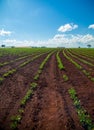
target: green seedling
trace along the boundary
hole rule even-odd
[[[24,111],[23,109],[19,109],[18,111],[21,115],[22,113],[23,115]]]
[[[3,65],[3,63],[0,63],[0,67],[4,66]]]
[[[4,79],[1,77],[0,78],[0,86],[2,84]]]
[[[74,102],[74,106],[76,107],[78,116],[79,116],[79,119],[83,127],[87,130],[93,130],[94,128],[94,124],[93,124],[91,119],[87,112],[85,112],[87,111],[83,109],[80,103],[80,101],[77,96],[76,92],[74,88],[70,88],[72,89],[69,89],[69,93]]]
[[[17,121],[15,121],[11,123],[10,127],[12,130],[16,130],[17,129],[17,125],[18,125]]]
[[[69,94],[70,94],[72,99],[75,99],[76,97],[76,92],[74,88],[70,88],[72,89],[69,89]]]
[[[94,83],[94,78],[92,76],[91,81],[93,81]]]
[[[38,74],[41,74],[42,72],[42,70],[38,70]]]
[[[30,84],[31,88],[34,89],[37,87],[37,83],[34,82]]]
[[[38,80],[39,76],[39,74],[36,74],[34,78],[34,80]]]
[[[33,93],[33,92],[30,88],[30,91],[29,89],[25,96],[21,101],[21,106],[23,106],[24,107],[26,103],[30,98]]]
[[[12,116],[11,118],[12,124],[11,122],[10,128],[14,130],[17,129],[17,126],[19,122],[20,122],[22,118],[21,115],[15,115],[17,116]]]
[[[3,62],[5,63],[0,63],[0,67],[1,67],[8,64],[8,62]]]
[[[16,69],[11,69],[13,70],[9,70],[7,73],[3,74],[3,78],[4,76],[5,78],[14,73],[15,71],[16,73]]]
[[[21,119],[21,115],[15,115],[17,116],[12,116],[11,119],[11,121],[15,121],[19,122]]]
[[[59,56],[59,51],[56,56],[58,64],[58,68],[61,70],[65,69],[64,65],[63,65]]]
[[[85,70],[82,70],[83,73],[87,76],[91,75],[89,74],[91,73]]]
[[[63,78],[65,82],[69,80],[68,76],[65,74],[64,73]]]

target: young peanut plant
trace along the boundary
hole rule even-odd
[[[59,56],[59,52],[57,52],[56,57],[58,63],[58,67],[60,70],[64,70],[65,68]]]
[[[54,52],[52,52],[47,55],[47,56],[40,65],[39,68],[38,72],[37,73],[34,77],[34,80],[38,80],[40,75],[41,74],[44,67],[46,63],[52,54]]]
[[[83,128],[86,130],[93,130],[94,128],[94,124],[93,124],[91,119],[89,115],[83,107],[81,106],[80,101],[77,96],[76,90],[74,88],[70,88],[72,89],[69,89],[69,93],[74,103],[74,105],[76,108],[76,109],[78,116]]]
[[[65,82],[69,80],[68,76],[65,74],[63,75],[63,79]]]

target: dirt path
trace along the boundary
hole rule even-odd
[[[25,130],[29,129],[27,130],[83,130],[80,125],[75,110],[74,106],[73,106],[69,96],[68,95],[67,89],[65,88],[66,86],[63,82],[63,85],[61,81],[61,76],[58,70],[56,61],[55,56],[54,54],[46,65],[41,76],[40,77],[37,90],[34,95],[30,102],[28,103],[25,109],[25,114],[19,126],[19,130],[21,129]],[[71,114],[72,111],[72,116]],[[29,113],[28,111],[29,109]]]

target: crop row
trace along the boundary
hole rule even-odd
[[[94,129],[94,125],[89,115],[86,110],[82,107],[80,101],[77,96],[76,90],[74,88],[70,88],[69,91],[70,96],[74,103],[74,105],[76,109],[80,122],[81,123],[83,128],[86,130],[93,130]]]
[[[13,62],[18,61],[29,57],[33,55],[32,54],[30,55],[22,56],[13,60],[8,61],[1,63],[0,62],[0,67],[2,67],[11,63],[15,63]]]
[[[37,52],[40,53],[49,52],[47,51],[52,50],[54,49],[44,48],[0,48],[0,55],[3,56],[3,57],[8,55],[13,56],[23,56],[32,54]]]
[[[30,50],[29,47],[27,52],[27,48],[0,48],[0,56],[2,57],[3,55],[3,57],[8,55],[13,56],[19,56],[17,57],[22,56],[23,56],[31,54],[32,51],[30,47]]]
[[[64,70],[65,68],[59,56],[59,52],[57,52],[56,57],[58,64],[58,66],[60,70]]]
[[[94,125],[92,121],[92,120],[87,112],[81,105],[80,100],[79,100],[75,89],[74,88],[70,88],[68,91],[72,100],[73,100],[73,103],[76,109],[80,122],[82,126],[85,130],[93,130],[94,129]],[[68,81],[68,77],[65,73],[63,76],[63,81],[65,78],[65,81]],[[82,68],[77,64],[71,59],[71,61],[75,66],[76,64],[78,68]],[[70,59],[64,52],[64,56],[65,54],[67,58],[69,61]],[[60,62],[61,60],[59,56]],[[59,66],[58,67],[60,70]]]
[[[24,111],[25,106],[28,101],[30,100],[34,93],[34,90],[37,88],[38,84],[36,81],[36,79],[37,81],[40,75],[41,72],[42,74],[42,71],[46,63],[52,54],[54,52],[52,52],[47,55],[47,56],[40,65],[36,75],[34,77],[33,81],[34,79],[34,82],[30,83],[30,87],[26,94],[22,99],[20,102],[20,108],[18,110],[18,114],[13,116],[11,116],[11,121],[10,128],[14,130],[17,129],[18,125],[21,121]],[[37,75],[37,78],[35,78],[36,77]]]
[[[77,51],[76,53],[75,49],[68,49],[68,51],[74,55],[76,55],[78,57],[85,59],[87,62],[87,60],[91,62],[94,62],[94,58],[89,57],[87,53],[87,55],[81,54]]]
[[[73,50],[74,52],[78,52],[76,53],[86,55],[89,57],[94,57],[94,48],[81,48],[77,49],[70,49]]]
[[[61,59],[59,55],[59,52],[57,52],[56,57],[58,65],[58,68],[61,70],[65,70],[65,66],[63,64]],[[68,76],[65,74],[65,71],[62,77],[64,81],[65,82],[69,80]]]
[[[63,54],[66,58],[67,59],[73,64],[80,70],[82,71],[80,72],[83,72],[90,80],[94,82],[94,77],[92,77],[90,72],[84,69],[81,65],[76,62],[63,51]]]
[[[89,65],[94,67],[94,64],[91,63],[86,60],[83,59],[78,57],[75,55],[71,53],[67,50],[68,54],[73,57],[85,64]]]
[[[94,48],[89,49],[91,48],[87,49],[88,48],[82,48],[80,49],[71,49],[71,51],[83,56],[84,56],[92,60],[93,62],[94,60]]]
[[[48,53],[47,51],[46,53],[40,54],[36,56],[35,56],[31,59],[22,63],[15,69],[15,68],[10,70],[3,74],[0,78],[0,84],[2,84],[5,78],[6,78],[16,72],[17,72],[18,69],[23,67],[30,63],[31,62],[38,58],[42,55]]]
[[[13,55],[15,55],[16,56],[16,53],[19,54],[19,57],[18,57],[15,59],[15,58],[13,58],[13,56],[10,57],[13,59],[13,60],[10,59],[10,61],[5,61],[6,62],[0,63],[0,67],[4,66],[4,65],[7,65],[16,61],[22,60],[21,59],[25,59],[25,58],[28,58],[29,56],[36,55],[36,54],[41,54],[41,53],[49,52],[49,50],[48,49],[31,49],[31,48],[27,48],[27,49],[26,48],[23,50],[23,48],[20,49],[20,48],[16,48],[14,49],[14,48],[11,50],[11,48],[5,48],[5,49],[3,49],[4,52],[1,51],[0,54],[1,54],[5,52],[7,56],[8,56],[13,53]],[[5,55],[3,55],[3,60]],[[2,50],[1,48],[0,50]],[[15,51],[15,50],[17,50]],[[16,51],[18,51],[16,52]],[[22,49],[22,50],[21,50]],[[51,49],[50,49],[51,50]],[[22,50],[23,50],[23,51]],[[25,53],[24,52],[25,52]]]
[[[41,64],[37,73],[34,77],[34,80],[38,80],[39,76],[41,73],[44,67],[44,66],[52,54],[54,52],[49,53],[48,55]]]

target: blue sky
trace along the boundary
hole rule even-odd
[[[0,45],[2,44],[20,46],[46,46],[55,47],[59,46],[72,47],[76,47],[80,46],[85,47],[89,44],[91,44],[93,48],[94,46],[94,0],[0,0]]]

